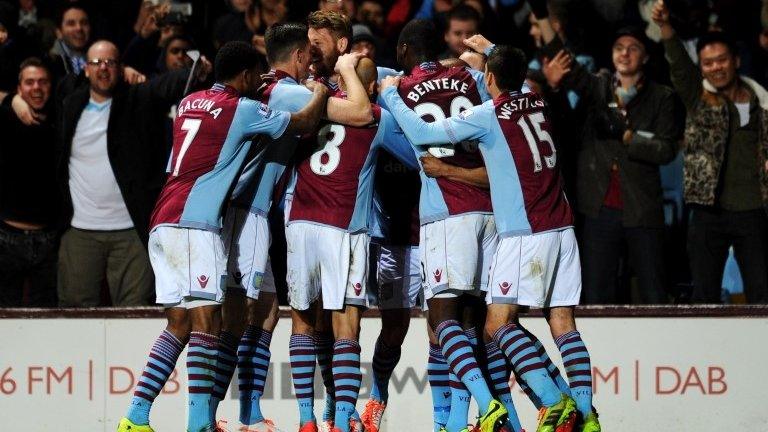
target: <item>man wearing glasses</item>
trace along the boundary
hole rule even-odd
[[[101,282],[106,278],[113,306],[148,305],[152,295],[153,278],[146,250],[150,214],[164,180],[168,150],[163,138],[164,121],[170,105],[181,99],[189,69],[170,72],[141,84],[130,86],[124,83],[119,51],[115,45],[107,41],[97,41],[88,49],[85,70],[87,81],[63,99],[59,128],[61,132],[56,172],[62,192],[64,232],[60,247],[58,292],[60,305],[67,307],[97,306],[100,302]],[[210,71],[210,63],[204,60],[200,69],[202,76]]]

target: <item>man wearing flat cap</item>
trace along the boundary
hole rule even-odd
[[[669,163],[677,153],[677,139],[680,133],[679,117],[675,115],[675,102],[673,90],[649,80],[643,72],[650,43],[641,29],[632,27],[622,28],[615,34],[612,49],[613,71],[604,70],[591,75],[566,52],[546,19],[538,16],[543,32],[550,60],[545,62],[544,72],[551,87],[574,90],[583,98],[587,116],[582,134],[583,144],[578,154],[577,185],[577,208],[584,218],[582,234],[583,303],[616,303],[620,259],[627,250],[627,263],[637,276],[641,303],[667,303],[664,287],[663,235],[664,218],[659,166]]]

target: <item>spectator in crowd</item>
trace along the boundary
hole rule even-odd
[[[447,51],[440,56],[440,59],[453,58],[458,58],[468,49],[463,41],[478,33],[481,21],[480,15],[477,10],[468,5],[460,4],[449,10],[447,17],[447,23],[444,35],[444,40],[447,46]]]
[[[20,46],[17,39],[16,8],[8,2],[0,1],[0,102],[2,102],[8,94],[14,90],[16,83],[18,71],[18,67],[23,57]]]
[[[385,19],[384,8],[380,2],[375,0],[362,0],[357,10],[356,19],[358,23],[367,25],[378,37],[384,34]]]
[[[354,19],[356,16],[356,5],[355,0],[319,0],[318,5],[318,10],[323,11],[329,11],[342,13],[351,19]]]
[[[768,221],[765,210],[768,200],[768,180],[766,160],[768,145],[768,125],[765,120],[768,115],[768,92],[752,79],[736,74],[739,63],[733,44],[724,33],[711,32],[699,38],[696,49],[699,60],[699,68],[692,62],[670,21],[669,11],[663,1],[658,1],[653,12],[653,20],[659,25],[674,87],[682,99],[688,114],[685,132],[684,165],[684,197],[691,210],[688,238],[688,250],[694,288],[693,301],[719,304],[721,300],[721,282],[729,247],[733,246],[736,260],[741,271],[747,302],[764,304],[768,299]]]
[[[165,179],[164,167],[168,157],[163,137],[164,120],[170,106],[181,98],[189,70],[181,70],[167,73],[142,84],[129,86],[122,83],[118,48],[108,41],[98,41],[88,51],[86,75],[90,83],[79,87],[64,99],[59,133],[61,138],[57,170],[57,178],[63,194],[65,232],[61,240],[58,290],[60,306],[95,306],[99,303],[101,282],[106,277],[113,304],[123,306],[148,304],[151,300],[153,279],[146,249],[150,214]],[[204,76],[210,69],[210,64],[204,60],[200,71]]]
[[[123,57],[124,64],[132,67],[146,76],[153,76],[161,70],[164,52],[169,41],[172,37],[184,34],[186,18],[178,13],[170,13],[170,4],[163,4],[155,7],[147,1],[142,7],[142,11],[137,22],[138,31],[126,48]]]
[[[194,42],[188,37],[182,34],[170,36],[166,43],[162,54],[158,62],[157,70],[161,73],[179,70],[192,67],[193,60],[187,55],[188,51],[196,49]]]
[[[253,0],[228,0],[231,10],[227,13],[223,15],[214,23],[213,32],[214,48],[217,49],[228,41],[240,41],[251,42],[254,35],[255,27],[254,19],[255,11]]]
[[[350,51],[362,53],[366,57],[372,60],[376,60],[378,41],[369,28],[363,24],[354,24],[352,27],[352,38]]]
[[[84,8],[75,3],[64,7],[58,21],[57,38],[50,53],[54,68],[53,72],[56,77],[61,77],[67,74],[79,74],[84,70],[86,61],[86,50],[90,41],[91,33],[91,28],[88,14]]]
[[[615,73],[604,70],[594,76],[562,50],[547,67],[549,85],[555,89],[561,85],[574,90],[584,98],[584,107],[588,112],[584,126],[582,147],[579,153],[577,177],[578,211],[584,215],[582,259],[583,263],[583,297],[585,303],[615,303],[620,259],[624,245],[628,248],[629,263],[637,275],[641,298],[644,303],[665,303],[663,248],[663,200],[660,181],[659,166],[670,162],[676,154],[677,127],[675,123],[673,91],[648,79],[643,75],[643,65],[648,60],[647,47],[649,43],[642,29],[629,26],[618,31],[614,38],[612,56]],[[538,19],[542,34],[550,52],[563,46],[547,19]],[[534,7],[537,18],[544,12]]]
[[[55,164],[54,150],[55,146],[54,116],[50,111],[51,81],[50,73],[42,61],[36,58],[31,58],[22,62],[18,76],[17,92],[28,105],[39,114],[39,123],[31,126],[25,125],[10,108],[10,98],[0,106],[0,129],[4,137],[0,141],[0,269],[0,307],[17,307],[24,306],[48,307],[56,305],[56,261],[58,245],[57,227],[58,199],[54,168]],[[27,280],[29,284],[29,302],[23,304],[23,287]]]

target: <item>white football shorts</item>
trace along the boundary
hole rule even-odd
[[[427,299],[444,292],[459,295],[465,292],[483,291],[487,289],[489,265],[498,241],[493,215],[473,213],[453,216],[446,219],[425,224],[420,227],[420,248],[421,262],[424,280],[424,294]]]
[[[486,298],[487,304],[515,304],[523,306],[542,307],[574,306],[579,304],[581,289],[581,271],[578,247],[573,228],[523,236],[504,237],[500,241],[491,266],[490,286]]]
[[[271,237],[268,220],[262,215],[256,214],[245,209],[230,207],[225,217],[222,235],[224,239],[228,257],[226,285],[227,289],[237,289],[245,292],[246,296],[253,299],[258,299],[260,290],[275,293],[274,281],[270,284],[264,284],[267,273],[272,271],[268,269],[269,248],[271,241]]]
[[[379,309],[410,309],[421,303],[422,289],[421,262],[420,264],[419,246],[376,245],[374,249],[376,253]]]
[[[323,308],[327,310],[340,310],[346,305],[368,306],[367,294],[368,252],[370,237],[366,234],[351,234],[337,228],[305,222],[292,222],[286,228],[287,254],[287,281],[290,306],[297,310],[307,310],[322,294]]]
[[[185,228],[167,225],[154,227],[149,237],[148,249],[150,261],[155,275],[156,295],[156,302],[167,307],[194,307],[222,303],[224,296],[224,280],[226,268],[226,257],[221,236],[217,233],[199,229]]]

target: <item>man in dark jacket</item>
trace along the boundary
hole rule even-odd
[[[687,108],[684,157],[684,199],[691,209],[688,237],[688,249],[694,289],[693,298],[694,302],[717,303],[721,301],[723,270],[731,245],[743,279],[745,294],[749,303],[768,303],[768,218],[765,210],[768,205],[768,176],[766,170],[768,151],[768,91],[751,79],[737,75],[740,61],[733,44],[724,33],[714,32],[703,35],[697,43],[698,67],[691,61],[669,20],[669,12],[663,1],[658,1],[653,10],[653,20],[659,25],[666,56],[670,64],[671,81]]]
[[[99,302],[101,279],[107,278],[113,305],[147,305],[151,299],[153,278],[146,250],[149,218],[158,194],[164,182],[168,149],[164,139],[163,126],[170,105],[181,98],[189,70],[167,73],[143,84],[128,86],[122,83],[118,49],[111,43],[99,40],[88,51],[86,69],[88,84],[77,88],[63,99],[59,129],[60,137],[56,173],[63,195],[63,224],[67,229],[62,238],[59,260],[59,302],[61,306],[96,306]]]
[[[2,134],[0,141],[0,307],[41,306],[55,306],[56,290],[56,253],[58,245],[58,234],[56,228],[58,208],[58,197],[54,172],[54,152],[55,142],[54,119],[50,111],[51,79],[50,72],[39,59],[31,58],[22,62],[18,77],[17,93],[38,115],[38,124],[27,126],[12,110],[10,97],[0,107],[0,130]],[[25,280],[29,282],[29,301],[25,304],[23,300],[23,288]]]
[[[582,258],[583,266],[583,299],[585,303],[614,303],[616,299],[617,278],[622,248],[627,245],[630,266],[634,268],[638,278],[641,300],[645,303],[665,303],[663,249],[663,201],[660,181],[659,166],[670,162],[676,154],[676,139],[679,129],[676,124],[674,92],[645,78],[642,67],[647,60],[647,40],[641,29],[625,28],[616,33],[613,46],[614,73],[605,71],[592,75],[562,52],[555,56],[545,69],[559,66],[561,72],[568,72],[561,83],[582,96],[587,115],[583,133],[583,144],[578,157],[577,179],[578,211],[584,215]],[[561,45],[545,19],[540,21],[549,54],[557,52]],[[559,86],[559,76],[548,77],[551,86]]]

